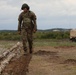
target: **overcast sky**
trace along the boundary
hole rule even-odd
[[[18,15],[23,11],[20,11],[21,7],[23,3],[27,3],[30,7],[30,10],[34,12],[35,12],[35,13],[37,16],[37,25],[38,29],[43,29],[58,28],[76,28],[76,0],[0,0],[0,30],[7,29],[14,30],[12,29],[17,30],[18,24]]]

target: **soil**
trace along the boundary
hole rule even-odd
[[[19,58],[15,60],[14,58],[10,63],[5,69],[2,74],[3,75],[26,75],[26,72],[28,72],[28,66],[30,61],[32,57],[32,55],[30,54],[26,54],[28,55],[23,55]]]
[[[35,50],[33,54],[22,55],[20,58],[12,60],[8,66],[7,65],[2,74],[3,75],[76,75],[76,47],[72,46],[68,48],[69,47],[56,47],[58,48],[54,47],[47,47],[49,46],[43,48],[43,47],[38,48],[40,47],[33,49]]]

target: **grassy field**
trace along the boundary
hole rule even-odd
[[[34,46],[36,47],[40,47],[49,46],[53,47],[66,46],[76,46],[76,42],[72,42],[69,40],[61,40],[49,39],[35,39],[34,42]],[[0,47],[7,48],[9,48],[16,44],[18,42],[22,42],[20,41],[10,41],[0,40]]]
[[[34,41],[34,43],[35,46],[51,46],[55,47],[62,46],[76,46],[76,42],[72,42],[69,40],[61,40],[49,39],[44,39],[38,40],[40,39]]]
[[[40,47],[44,46],[42,47],[47,46],[55,47],[62,46],[76,46],[76,42],[72,42],[69,40],[61,40],[49,39],[35,39],[34,42],[34,46],[39,47]],[[5,48],[9,48],[16,44],[18,42],[22,42],[20,41],[10,41],[0,40],[0,48],[1,46]]]

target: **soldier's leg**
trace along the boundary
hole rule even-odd
[[[29,50],[31,54],[33,51],[33,36],[31,31],[30,30],[28,34],[28,38]]]
[[[31,38],[27,41],[29,41],[29,50],[31,54],[33,51],[33,40]]]
[[[22,29],[21,36],[22,34],[22,37],[23,49],[26,53],[27,51],[27,33],[25,29]]]

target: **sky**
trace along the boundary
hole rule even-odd
[[[22,12],[21,9],[22,4],[26,3],[30,6],[30,10],[34,12],[36,14],[37,18],[37,28],[40,29],[45,29],[60,28],[65,28],[70,29],[68,28],[75,29],[76,29],[76,0],[0,0],[0,30],[17,30],[18,26],[18,17],[21,12]]]

